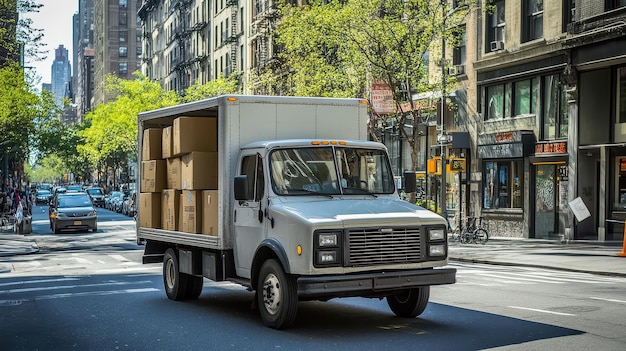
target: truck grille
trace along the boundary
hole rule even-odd
[[[413,228],[357,229],[348,231],[347,246],[347,258],[345,261],[345,266],[353,266],[376,265],[420,262],[423,258],[422,252],[421,233],[420,227]]]

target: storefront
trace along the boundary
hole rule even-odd
[[[527,232],[524,213],[529,211],[527,200],[528,194],[528,180],[527,161],[532,152],[535,142],[535,137],[533,131],[509,131],[480,135],[478,139],[477,154],[482,166],[482,213],[489,222],[490,235],[504,237],[524,237]]]
[[[529,236],[533,238],[546,239],[559,239],[563,237],[568,221],[568,158],[566,141],[559,141],[555,142],[540,142],[535,145],[535,155],[530,157],[532,186],[530,188],[530,197],[533,201],[531,215]]]

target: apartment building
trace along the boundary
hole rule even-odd
[[[133,79],[133,73],[141,68],[142,50],[141,42],[142,36],[140,20],[137,13],[140,0],[94,0],[93,5],[94,10],[93,15],[94,21],[93,38],[94,51],[93,66],[94,64],[93,80],[94,88],[92,106],[95,107],[100,103],[108,101],[105,90],[105,79],[107,74],[114,74],[121,78],[128,79]]]
[[[452,131],[468,132],[472,143],[469,149],[449,149],[451,154],[466,153],[471,162],[466,173],[448,179],[451,189],[459,189],[468,196],[454,198],[465,213],[483,215],[489,222],[491,235],[551,239],[596,240],[622,240],[623,226],[615,222],[626,220],[626,148],[626,88],[626,1],[615,0],[520,0],[510,1],[498,0],[486,2],[467,19],[463,44],[466,49],[464,67],[452,71],[459,79],[459,86],[454,98],[458,104],[458,110],[446,126]],[[584,207],[569,206],[578,203],[580,197]]]

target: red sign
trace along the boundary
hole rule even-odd
[[[395,112],[395,108],[393,100],[393,93],[388,84],[381,82],[377,83],[372,83],[372,105],[375,112],[379,114],[390,114]]]
[[[535,147],[535,154],[544,154],[548,153],[552,154],[557,153],[562,154],[567,153],[567,142],[549,142],[551,143],[546,143],[536,144]]]

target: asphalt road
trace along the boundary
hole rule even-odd
[[[233,283],[205,281],[202,295],[197,301],[177,302],[168,300],[164,293],[160,264],[141,265],[142,247],[136,245],[133,220],[99,208],[99,232],[51,235],[44,217],[35,216],[36,229],[33,236],[41,249],[39,253],[1,258],[1,262],[12,267],[10,272],[0,274],[0,338],[3,350],[339,350],[476,350],[491,349],[514,350],[544,349],[555,350],[626,350],[624,311],[626,306],[626,279],[578,273],[527,268],[452,263],[458,270],[457,284],[431,288],[431,304],[418,319],[404,319],[393,316],[384,300],[355,298],[337,299],[326,302],[301,302],[294,327],[281,332],[264,327],[257,312],[251,308],[254,294]]]

